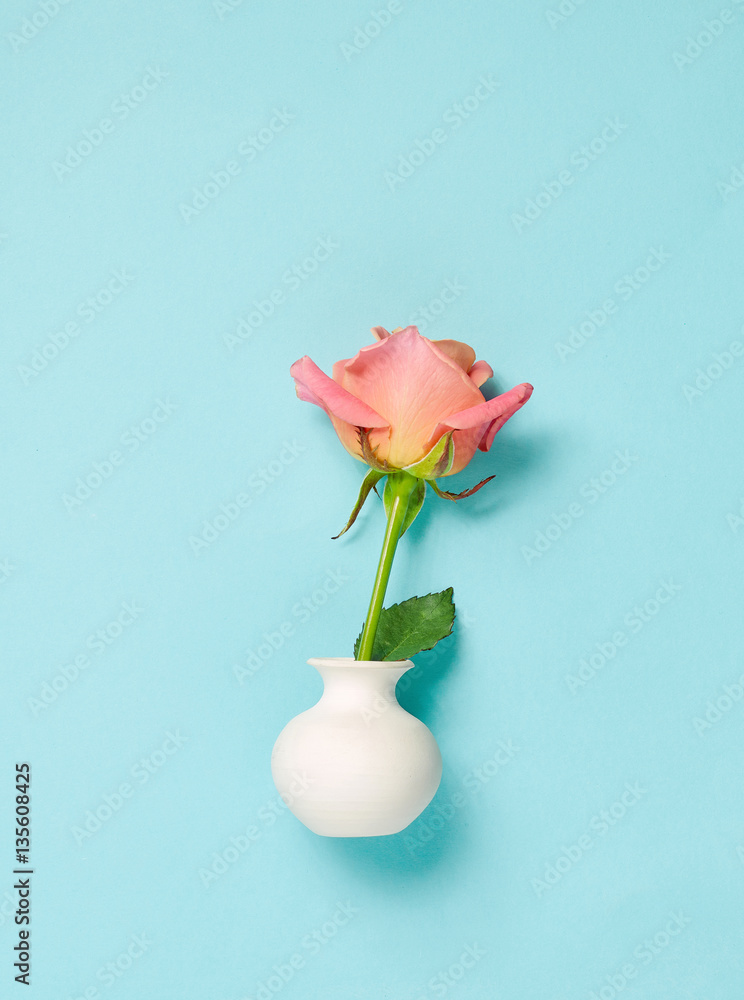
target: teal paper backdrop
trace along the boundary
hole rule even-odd
[[[744,121],[741,98],[744,2],[565,0],[281,4],[250,0],[145,3],[19,0],[1,11],[3,118],[0,266],[4,287],[0,368],[3,485],[0,543],[3,678],[0,786],[0,996],[50,1000],[615,1000],[741,1000],[744,980],[744,664],[742,642],[744,303]],[[306,352],[325,370],[371,341],[370,327],[414,324],[428,337],[465,339],[495,368],[490,393],[531,381],[535,395],[449,489],[497,475],[478,495],[454,505],[431,495],[397,555],[387,602],[454,586],[457,630],[400,683],[399,700],[436,734],[445,770],[435,801],[409,829],[391,838],[337,840],[315,837],[285,809],[270,779],[270,749],[286,721],[318,700],[322,683],[306,658],[349,654],[366,610],[385,520],[374,496],[352,530],[337,542],[365,470],[342,450],[323,412],[296,399],[288,366]],[[19,937],[13,783],[18,762],[31,763],[31,987],[16,983]]]

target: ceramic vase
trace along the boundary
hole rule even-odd
[[[306,661],[320,673],[324,684],[323,695],[314,706],[293,718],[281,732],[273,748],[271,765],[274,782],[291,812],[311,831],[328,837],[360,837],[390,835],[401,831],[420,815],[435,795],[442,775],[442,757],[433,735],[424,724],[401,707],[394,692],[399,678],[414,665],[411,661],[357,661],[351,658],[314,658]]]

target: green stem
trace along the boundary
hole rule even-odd
[[[376,633],[396,549],[406,515],[410,496],[417,484],[416,478],[405,473],[397,473],[389,475],[388,480],[393,492],[393,501],[390,508],[386,530],[366,622],[362,633],[357,660],[371,660]]]

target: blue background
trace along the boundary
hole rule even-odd
[[[434,997],[740,999],[742,990],[744,851],[741,618],[744,484],[741,448],[743,311],[744,127],[740,95],[744,4],[673,2],[392,3],[100,3],[21,0],[0,14],[4,112],[0,260],[5,288],[0,385],[4,429],[0,593],[4,669],[0,911],[1,995],[60,1000],[82,997],[235,1000],[260,996],[410,1000]],[[307,657],[349,654],[366,608],[384,523],[380,502],[370,502],[351,533],[331,542],[349,513],[364,469],[342,451],[323,412],[296,400],[287,368],[305,352],[326,370],[370,341],[369,327],[415,322],[426,335],[467,340],[496,370],[490,393],[531,381],[534,397],[450,488],[497,476],[479,495],[455,505],[431,496],[397,555],[389,601],[453,585],[460,627],[400,683],[399,700],[433,729],[445,759],[442,785],[431,807],[405,833],[381,839],[322,840],[282,809],[268,769],[273,742],[286,721],[318,700],[321,684]],[[14,984],[12,767],[23,759],[33,765],[33,986]]]

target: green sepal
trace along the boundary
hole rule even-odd
[[[455,448],[452,438],[454,431],[449,431],[441,437],[424,457],[414,464],[406,467],[402,470],[416,477],[426,479],[433,479],[448,474],[453,465],[455,454]]]
[[[413,522],[423,506],[426,492],[426,482],[422,479],[417,479],[409,498],[405,516],[399,537],[403,535]],[[391,517],[391,510],[395,495],[393,486],[388,476],[383,493],[383,501],[387,517]]]
[[[420,597],[415,597],[382,610],[370,659],[380,661],[405,660],[418,653],[432,648],[437,642],[451,634],[455,616],[455,606],[453,600],[453,587],[441,592]],[[362,633],[359,634],[354,647],[354,656],[357,657]]]
[[[492,480],[496,476],[492,475],[480,482],[472,488],[456,494],[448,491],[443,491],[433,480],[429,482],[434,491],[439,497],[453,501],[456,501],[472,495],[482,488],[485,484]]]
[[[384,477],[385,474],[374,469],[370,469],[362,483],[356,503],[345,526],[339,534],[333,537],[334,540],[340,537],[352,526],[361,510],[371,490],[376,487],[377,482]]]
[[[395,467],[391,466],[387,461],[377,457],[378,446],[372,447],[369,436],[370,428],[356,427],[359,440],[361,453],[363,459],[372,469],[384,474],[386,474],[398,471]]]

